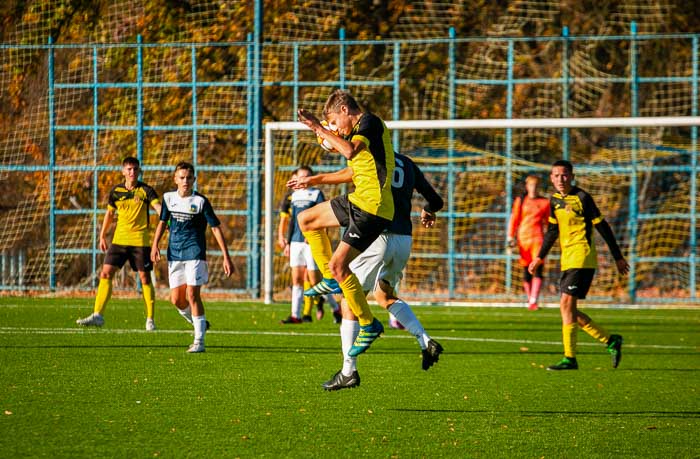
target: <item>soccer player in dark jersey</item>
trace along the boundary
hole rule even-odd
[[[311,187],[297,190],[292,190],[284,196],[280,205],[280,220],[278,228],[278,242],[289,262],[292,270],[292,285],[291,314],[286,318],[281,320],[281,324],[298,324],[304,322],[311,322],[311,310],[315,303],[317,310],[317,319],[321,320],[323,316],[323,302],[328,301],[339,324],[340,320],[340,308],[332,294],[327,294],[323,296],[304,296],[303,291],[321,281],[321,275],[311,253],[310,247],[299,228],[297,217],[299,213],[325,201],[324,193],[319,189]],[[313,170],[308,166],[301,166],[292,172],[292,178],[301,178],[313,175]]]
[[[151,259],[155,263],[160,260],[159,242],[167,227],[169,231],[169,236],[167,254],[171,300],[181,314],[194,328],[194,342],[186,351],[190,353],[205,352],[204,338],[208,325],[201,297],[201,287],[207,283],[209,276],[206,258],[206,229],[208,224],[223,255],[223,271],[228,278],[234,270],[234,266],[230,258],[226,242],[219,221],[209,200],[203,195],[193,190],[195,172],[192,163],[181,162],[176,165],[174,178],[178,191],[166,192],[163,197],[163,204],[159,223],[156,229],[151,249]]]
[[[155,291],[151,281],[152,266],[149,254],[150,240],[149,207],[160,213],[161,207],[157,194],[150,186],[138,180],[140,172],[140,164],[137,158],[127,156],[122,163],[122,172],[124,182],[113,187],[109,192],[107,210],[103,220],[99,238],[99,248],[106,254],[102,268],[94,305],[94,311],[91,315],[77,320],[77,324],[85,326],[100,326],[104,324],[103,312],[111,296],[113,275],[128,261],[133,270],[137,271],[142,284],[142,292],[146,309],[146,331],[155,331],[154,313]],[[114,220],[115,214],[118,218],[111,246],[107,244],[106,235]]]
[[[347,91],[337,90],[328,97],[323,111],[325,120],[338,128],[339,136],[324,128],[317,117],[302,108],[298,112],[299,120],[310,128],[319,138],[327,140],[334,150],[346,158],[355,190],[351,192],[310,208],[299,214],[298,223],[311,248],[315,260],[323,276],[323,280],[304,294],[311,295],[342,292],[350,308],[359,319],[360,331],[348,354],[355,355],[365,352],[384,330],[380,321],[373,316],[368,304],[361,283],[349,268],[350,262],[366,249],[391,223],[395,211],[391,190],[391,178],[394,167],[394,154],[389,131],[382,119],[369,112],[363,112],[354,98]],[[337,248],[333,251],[325,229],[342,226],[347,228]]]
[[[534,273],[542,264],[545,257],[558,237],[560,241],[561,251],[560,306],[564,352],[564,358],[556,364],[549,366],[547,370],[578,370],[576,355],[577,333],[579,327],[591,336],[606,345],[611,356],[613,369],[618,367],[622,356],[621,350],[623,339],[620,335],[610,334],[597,324],[587,315],[578,309],[577,301],[585,298],[592,282],[597,264],[597,259],[592,230],[594,226],[607,243],[620,274],[626,274],[629,270],[629,266],[621,252],[609,224],[604,219],[590,194],[571,184],[574,177],[573,166],[569,161],[561,160],[553,163],[550,178],[556,191],[550,199],[549,227],[538,255],[529,266],[530,273]]]
[[[350,268],[358,277],[365,293],[372,291],[377,302],[395,316],[404,325],[405,329],[415,336],[422,351],[422,367],[425,371],[438,361],[443,350],[442,346],[428,335],[408,304],[397,296],[395,289],[402,276],[402,272],[409,258],[412,244],[412,230],[411,213],[413,189],[417,191],[428,201],[421,213],[421,223],[428,228],[434,227],[435,215],[443,206],[443,200],[426,179],[418,166],[407,156],[396,154],[394,172],[392,176],[392,188],[395,210],[394,218],[390,227],[379,236],[368,248],[352,261]],[[359,386],[360,378],[357,369],[357,357],[349,354],[349,350],[359,332],[359,325],[356,317],[343,301],[343,317],[340,329],[343,358],[343,367],[328,381],[323,384],[324,389],[331,391]],[[296,186],[301,188],[317,184],[337,184],[351,181],[352,172],[345,169],[334,173],[322,174],[297,181]]]

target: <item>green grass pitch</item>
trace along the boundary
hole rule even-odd
[[[657,458],[700,457],[700,310],[588,309],[595,321],[626,338],[621,366],[614,371],[603,345],[579,331],[579,371],[549,372],[544,367],[561,359],[559,310],[545,309],[532,313],[523,308],[414,307],[429,332],[446,350],[436,367],[422,372],[418,344],[405,332],[389,329],[358,362],[362,382],[359,388],[328,393],[319,386],[342,366],[337,329],[329,316],[311,324],[283,326],[277,322],[288,314],[288,306],[205,301],[211,325],[205,354],[186,355],[192,332],[171,305],[160,300],[157,305],[157,332],[145,333],[142,301],[138,299],[113,299],[107,307],[105,328],[79,329],[74,320],[91,312],[92,299],[0,299],[0,457],[362,457],[505,457],[543,458],[650,457]],[[386,313],[377,310],[378,317],[386,324]]]

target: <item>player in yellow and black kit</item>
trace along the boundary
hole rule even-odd
[[[99,245],[101,250],[107,253],[102,268],[94,306],[94,312],[86,318],[76,320],[79,325],[90,326],[100,326],[104,325],[103,311],[111,296],[112,288],[112,279],[116,271],[122,268],[127,260],[133,270],[138,272],[142,285],[142,290],[146,308],[146,330],[151,331],[155,330],[154,313],[155,292],[151,280],[152,264],[150,260],[150,242],[149,207],[153,207],[158,215],[162,209],[157,195],[153,188],[138,180],[140,165],[138,159],[131,157],[123,159],[122,172],[125,182],[113,187],[109,194],[107,209],[100,232]],[[106,238],[106,234],[114,219],[116,213],[118,218],[112,242],[108,249]]]
[[[597,256],[593,238],[593,226],[599,232],[606,242],[615,260],[618,271],[622,274],[629,272],[629,267],[619,248],[612,230],[602,216],[593,199],[588,193],[572,184],[574,177],[572,163],[561,159],[553,164],[550,178],[556,191],[550,199],[550,209],[549,226],[539,253],[529,266],[530,273],[534,273],[539,266],[559,236],[561,248],[560,310],[562,318],[562,327],[564,351],[564,358],[558,363],[548,367],[548,370],[574,370],[579,368],[576,357],[577,332],[579,327],[589,335],[607,345],[607,350],[611,354],[613,367],[617,368],[621,359],[622,336],[608,333],[601,327],[592,321],[590,317],[577,309],[577,300],[585,298],[592,282],[597,264]]]
[[[366,351],[372,343],[384,330],[381,322],[374,317],[370,310],[361,284],[349,267],[351,261],[370,246],[375,239],[390,225],[394,215],[394,206],[391,188],[391,179],[395,165],[394,153],[389,132],[384,122],[374,114],[362,111],[354,98],[346,91],[336,90],[329,96],[324,108],[324,118],[329,124],[337,127],[339,136],[325,129],[314,115],[303,109],[298,110],[299,120],[314,131],[319,138],[327,140],[334,150],[345,156],[355,189],[352,193],[340,196],[312,207],[300,213],[298,217],[299,226],[311,248],[312,254],[323,276],[323,280],[304,293],[309,296],[331,293],[343,293],[350,309],[358,317],[360,331],[348,354],[354,356]],[[341,226],[347,228],[336,250],[332,251],[326,229]],[[295,180],[290,180],[287,185],[291,188],[295,188]]]

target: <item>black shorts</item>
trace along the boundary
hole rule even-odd
[[[150,272],[153,268],[150,258],[150,247],[124,246],[125,245],[112,244],[109,248],[105,257],[104,264],[122,268],[128,259],[132,270],[142,272]]]
[[[334,198],[329,202],[333,211],[341,226],[346,227],[346,230],[342,238],[344,242],[361,252],[365,251],[391,223],[391,221],[364,211],[352,204],[348,199],[347,195],[342,195]]]
[[[565,293],[580,299],[585,299],[591,285],[595,273],[595,269],[589,268],[579,268],[577,269],[570,269],[562,272],[560,279],[560,287],[561,293]]]

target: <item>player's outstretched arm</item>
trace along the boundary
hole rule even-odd
[[[603,219],[595,225],[596,229],[606,242],[615,261],[619,273],[623,275],[627,274],[629,271],[629,266],[621,252],[611,228],[605,219]]]
[[[227,278],[234,272],[235,268],[231,259],[229,255],[228,250],[227,244],[222,231],[221,232],[220,226],[216,226],[211,228],[213,234],[222,253],[223,257],[223,269]]]
[[[318,185],[329,185],[347,183],[352,182],[353,169],[349,167],[342,169],[342,170],[330,173],[317,174],[312,176],[300,177],[294,178],[289,180],[286,185],[288,187],[295,190],[302,189]]]

